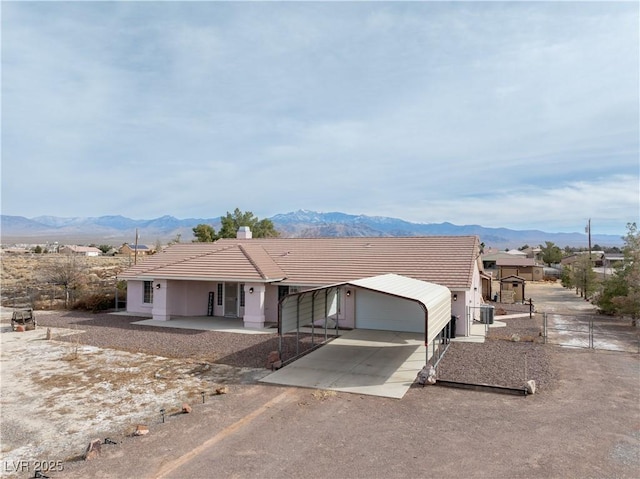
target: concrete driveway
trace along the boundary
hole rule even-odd
[[[330,390],[393,398],[402,398],[415,380],[418,373],[426,363],[426,349],[423,334],[357,329],[346,333],[320,348],[262,379],[267,383]]]

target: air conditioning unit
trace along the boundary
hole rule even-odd
[[[480,305],[480,321],[485,324],[494,324],[494,314],[495,308],[491,305]]]

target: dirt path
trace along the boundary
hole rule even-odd
[[[547,321],[547,336],[548,343],[569,347],[586,348],[613,351],[623,351],[633,353],[640,353],[640,328],[633,327],[630,320],[610,316],[598,315],[596,306],[582,298],[573,291],[562,287],[559,283],[532,283],[527,285],[527,291],[533,299],[539,314],[546,313]]]
[[[526,282],[526,296],[532,298],[537,311],[544,311],[550,313],[595,313],[597,309],[593,304],[583,299],[572,290],[562,287],[559,282]]]

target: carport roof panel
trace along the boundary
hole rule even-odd
[[[443,301],[450,302],[450,290],[444,286],[394,274],[386,274],[348,282],[347,284],[377,291],[421,302],[428,310],[430,306],[437,306]]]

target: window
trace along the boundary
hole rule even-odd
[[[223,285],[222,283],[218,283],[217,288],[217,304],[218,306],[222,306],[223,304]]]
[[[240,285],[240,307],[244,307],[245,305],[245,294],[244,285],[242,282]]]
[[[154,303],[153,302],[153,282],[151,281],[144,281],[143,298],[143,303],[150,304]]]

